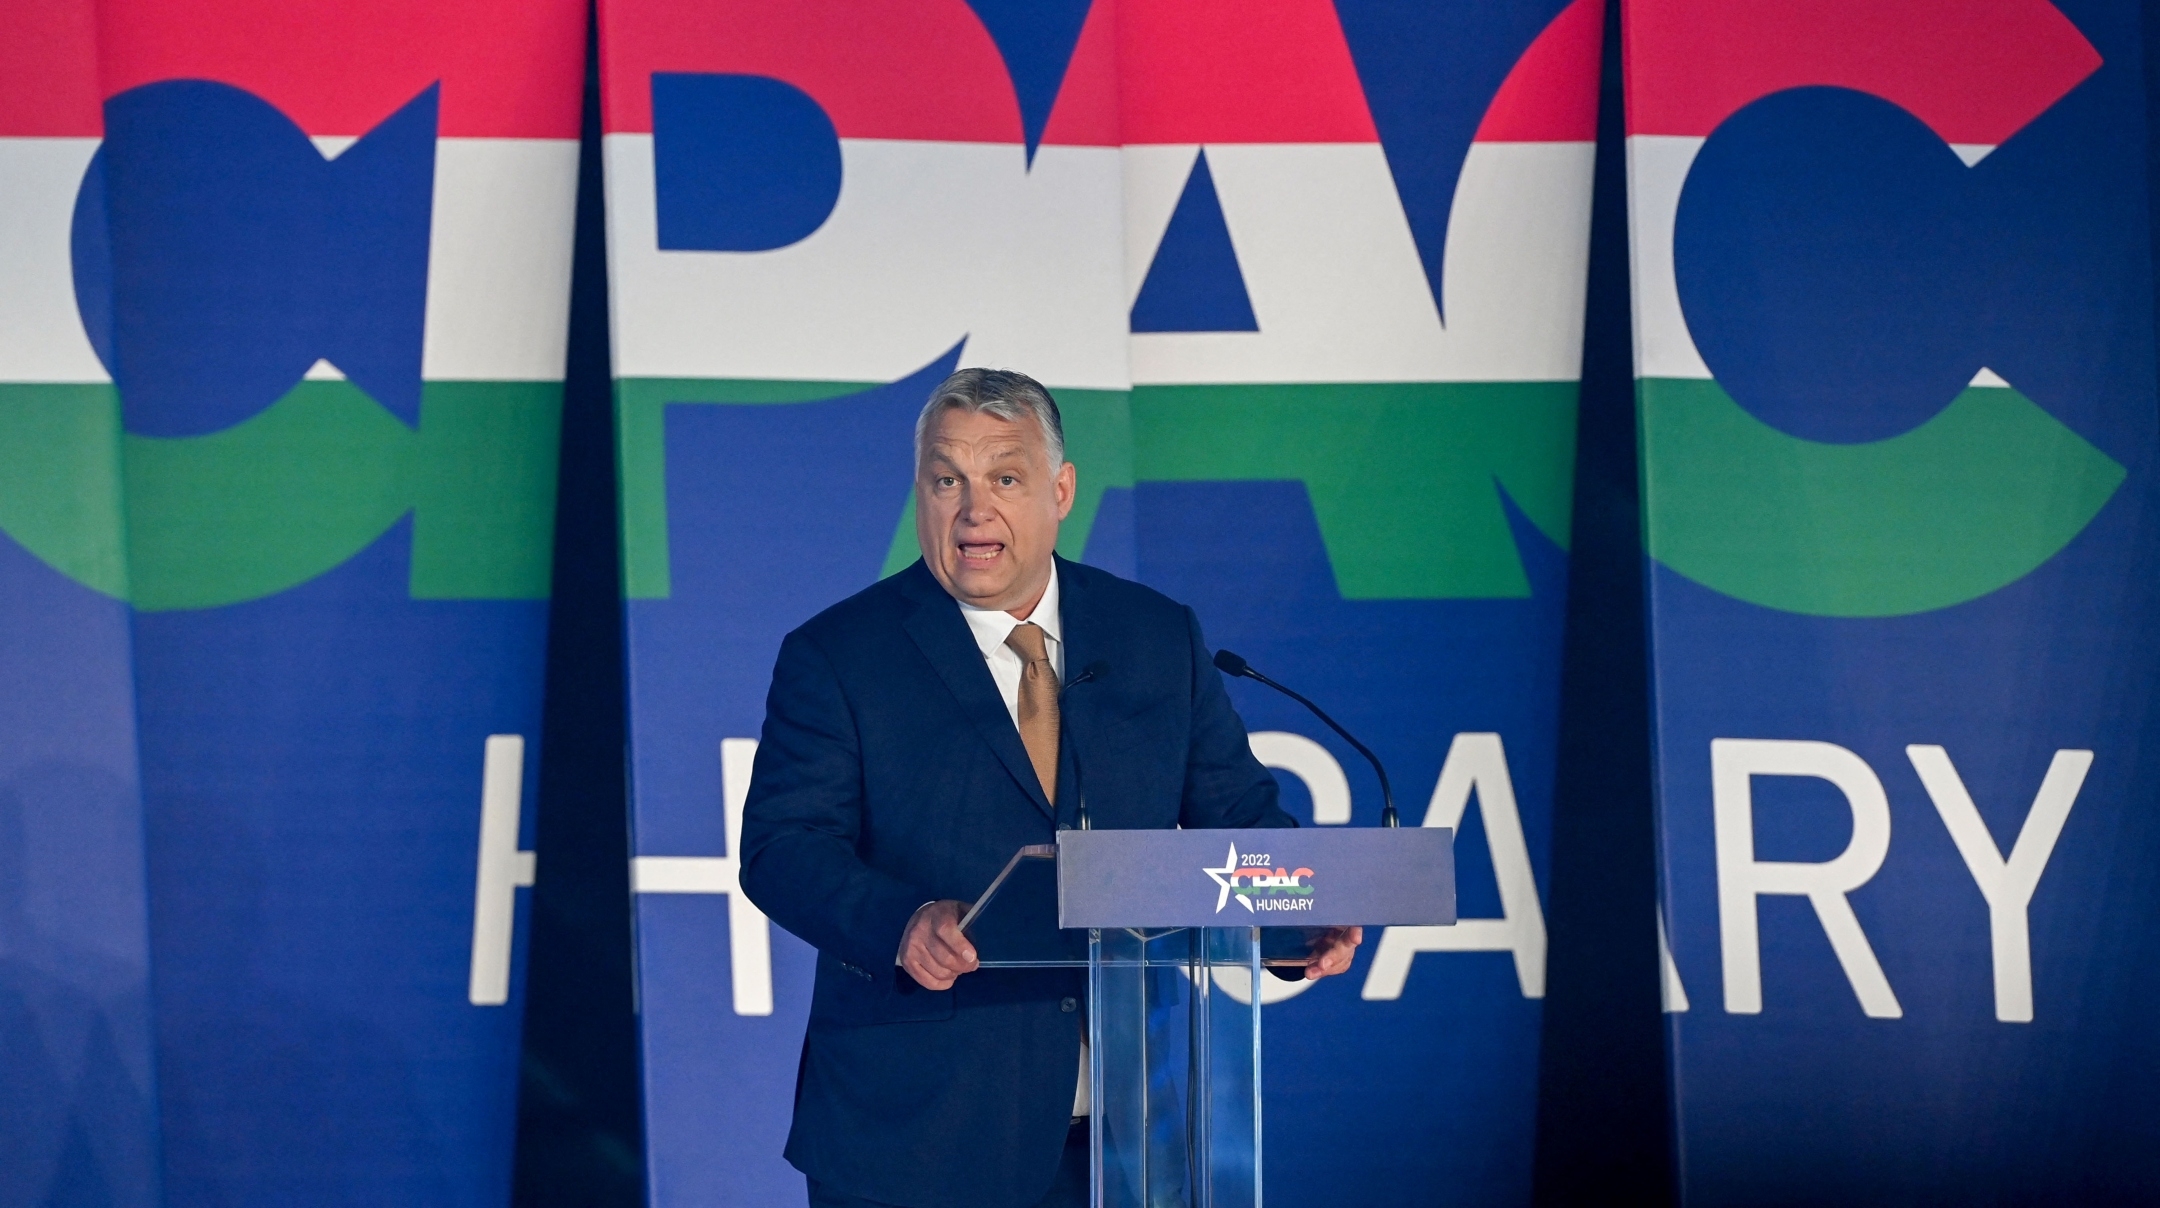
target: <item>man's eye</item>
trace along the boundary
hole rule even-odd
[[[999,483],[1005,486],[1011,486],[1017,483],[1016,477],[1011,475],[1000,476]]]
[[[936,479],[936,485],[940,487],[950,487],[957,484],[957,480],[949,476],[943,476]]]

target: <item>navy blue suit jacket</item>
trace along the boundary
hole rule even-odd
[[[1072,822],[1076,753],[1094,828],[1210,828],[1296,825],[1278,806],[1276,781],[1254,758],[1189,607],[1101,570],[1058,560],[1066,676],[1097,666],[1097,677],[1065,694],[1058,802],[1047,799],[960,608],[921,562],[830,608],[786,637],[777,661],[741,833],[741,886],[767,915],[820,952],[787,1158],[813,1179],[850,1194],[910,1208],[995,1208],[1031,1204],[1047,1192],[1062,1153],[1078,1066],[1080,1017],[1065,1002],[1082,994],[1084,977],[1075,970],[977,970],[940,993],[919,986],[894,964],[906,923],[925,901],[976,898],[1020,846],[1051,841],[1060,818]]]

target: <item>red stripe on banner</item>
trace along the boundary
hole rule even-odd
[[[100,95],[98,91],[95,22],[90,0],[8,0],[0,13],[0,77],[0,136],[37,137],[95,137],[102,133]]]
[[[1119,0],[1093,0],[1042,136],[1043,144],[1098,146],[1119,145],[1119,86],[1117,52]]]
[[[1475,142],[1595,142],[1603,13],[1603,0],[1574,0],[1540,34],[1509,73],[1489,105],[1475,136]]]
[[[765,75],[792,84],[820,102],[841,137],[1011,143],[1024,142],[1019,106],[997,46],[963,0],[603,0],[600,6],[604,116],[608,132],[651,132],[650,76],[657,71]]]
[[[244,88],[274,105],[312,135],[362,135],[431,84],[441,82],[439,134],[454,137],[576,138],[578,132],[586,8],[575,0],[377,0],[363,5],[334,0],[103,0],[99,7],[100,64],[106,96],[168,78],[210,79]]]
[[[1339,21],[1329,0],[1288,0],[1263,6],[1240,0],[1125,0],[1118,13],[1117,76],[1121,90],[1123,138],[1127,144],[1378,142],[1378,137]]]
[[[2099,67],[2102,58],[2072,23],[2046,0],[1795,0],[1736,4],[1726,0],[1636,0],[1624,12],[1628,127],[1630,134],[1706,136],[1731,113],[1758,98],[1780,90],[1811,85],[1840,86],[1882,97],[1912,112],[1948,143],[1999,145]]]

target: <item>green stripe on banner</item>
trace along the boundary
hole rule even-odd
[[[1133,392],[1057,389],[1071,459],[1080,470],[1080,493],[1060,540],[1060,552],[1075,558],[1084,550],[1104,489],[1146,481],[1298,479],[1306,483],[1344,598],[1523,598],[1530,592],[1500,498],[1501,490],[1548,539],[1567,547],[1577,388],[1574,383],[1388,383],[1384,384],[1148,386]],[[670,595],[664,413],[669,404],[772,404],[829,399],[871,388],[865,383],[627,378],[617,383],[625,593],[631,599],[663,599]],[[902,569],[917,557],[912,495],[902,487],[883,575]]]
[[[420,428],[412,445],[410,475],[414,523],[409,589],[414,599],[546,599],[550,594],[562,392],[561,383],[432,382],[423,388]]]
[[[271,407],[223,431],[186,438],[123,438],[126,557],[116,547],[114,438],[119,428],[117,397],[111,386],[0,384],[0,526],[31,552],[78,582],[151,611],[213,607],[271,596],[332,570],[370,544],[408,511],[415,513],[409,591],[419,599],[537,599],[548,595],[561,388],[557,382],[431,382],[424,385],[419,429],[409,429],[348,381],[302,381]]]
[[[1530,590],[1500,496],[1502,491],[1539,531],[1564,549],[1568,545],[1578,387],[1573,382],[1149,386],[1136,389],[1133,407],[1136,477],[1142,481],[1303,480],[1342,595],[1347,599],[1523,598]]]
[[[2021,578],[2049,560],[2084,529],[2125,480],[2125,468],[2012,388],[1969,387],[1929,421],[1894,438],[1858,444],[1821,443],[1790,436],[1754,418],[1711,380],[1645,379],[1638,383],[1645,515],[1650,554],[1671,569],[1720,593],[1769,608],[1820,616],[1873,617],[1904,615],[1943,608],[1986,595]]]
[[[620,378],[615,386],[625,596],[631,599],[666,599],[671,593],[666,479],[665,408],[672,404],[780,404],[829,400],[870,389],[883,383],[733,379]],[[1128,392],[1062,388],[1054,390],[1065,428],[1068,458],[1078,467],[1081,490],[1060,536],[1059,552],[1076,559],[1085,548],[1105,487],[1130,487],[1133,483]],[[911,486],[896,483],[896,525],[880,577],[905,568],[919,556]]]
[[[0,528],[40,559],[73,580],[111,597],[126,598],[128,581],[120,480],[120,413],[117,393],[111,384],[0,384]]]

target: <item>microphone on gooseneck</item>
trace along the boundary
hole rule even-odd
[[[1269,678],[1250,666],[1243,657],[1225,649],[1217,651],[1213,657],[1214,666],[1225,675],[1252,679],[1276,690],[1301,704],[1332,729],[1370,762],[1376,772],[1383,796],[1382,826],[1392,828],[1400,827],[1387,773],[1376,755],[1317,705],[1299,693]]]
[[[1075,776],[1076,824],[1079,830],[1091,829],[1085,798],[1082,762],[1078,744],[1072,741],[1072,732],[1065,725],[1063,704],[1065,696],[1070,690],[1084,683],[1099,681],[1107,675],[1110,667],[1106,661],[1098,659],[1090,662],[1080,673],[1061,686],[1058,694],[1061,737],[1071,744]]]

